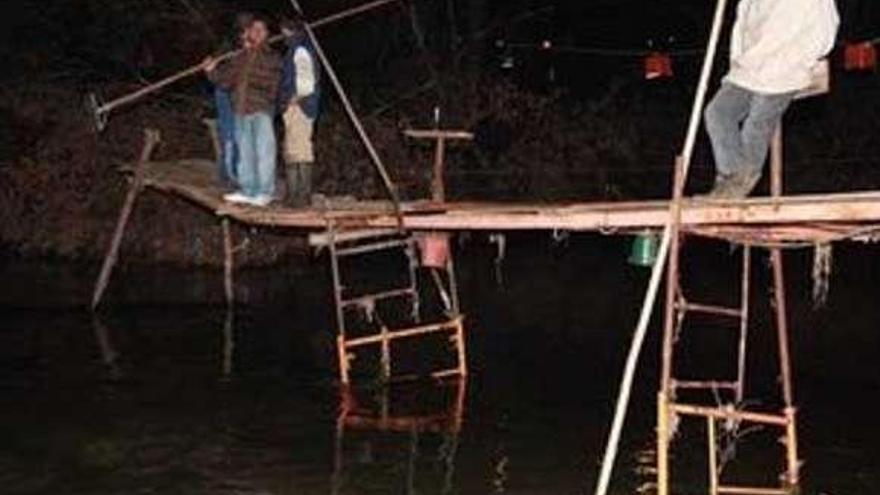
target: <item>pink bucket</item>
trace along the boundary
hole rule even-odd
[[[419,244],[421,255],[421,262],[422,266],[430,268],[445,268],[449,260],[450,254],[449,234],[431,233],[433,234],[426,234],[419,239]]]

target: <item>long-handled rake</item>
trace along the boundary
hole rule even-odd
[[[200,62],[161,80],[119,97],[105,103],[97,94],[91,93],[86,96],[85,103],[87,114],[95,132],[102,132],[107,124],[110,113],[119,108],[130,104],[179,81],[201,73],[205,67],[205,62]],[[400,0],[376,0],[366,4],[339,12],[312,22],[308,23],[309,27],[316,28],[390,4]],[[213,59],[219,62],[230,59],[240,53],[242,49],[237,49],[225,53]],[[268,41],[271,45],[285,39],[284,33],[271,37]]]

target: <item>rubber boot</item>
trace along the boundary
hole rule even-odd
[[[301,208],[310,206],[312,173],[312,163],[296,162],[288,165],[287,170],[288,192],[287,199],[288,205],[295,208]]]
[[[299,207],[297,199],[298,198],[299,184],[299,163],[290,163],[286,165],[286,179],[287,183],[286,198],[285,202],[287,206],[295,208]]]
[[[300,176],[300,185],[301,199],[303,206],[311,206],[312,198],[313,164],[309,162],[303,162],[299,164]]]

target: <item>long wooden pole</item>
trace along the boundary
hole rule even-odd
[[[201,73],[205,66],[203,61],[165,78],[99,106],[94,110],[99,121],[103,116],[120,107],[131,103],[171,85],[179,81]],[[311,28],[317,28],[399,1],[400,0],[376,0],[360,6],[345,10],[312,22],[307,25]],[[243,50],[237,49],[222,54],[215,58],[216,61],[221,62],[229,59],[239,54]],[[282,41],[287,37],[283,33],[269,38],[268,42],[272,44]]]
[[[785,439],[787,471],[785,472],[787,488],[791,489],[797,486],[800,478],[799,474],[800,462],[798,458],[798,445],[796,421],[796,410],[794,406],[794,396],[789,343],[789,333],[787,317],[787,302],[785,284],[783,255],[780,248],[771,248],[771,261],[774,284],[774,302],[779,352],[779,360],[783,397],[785,404],[784,410],[787,422]],[[774,133],[771,149],[771,195],[777,200],[782,197],[784,185],[784,155],[783,126],[781,122]]]
[[[224,217],[221,222],[223,242],[224,262],[224,288],[225,302],[230,309],[235,305],[234,288],[234,252],[230,222],[229,218]]]
[[[144,129],[145,141],[138,161],[135,167],[134,176],[130,185],[123,207],[120,212],[108,251],[104,259],[100,274],[95,286],[90,307],[95,310],[100,303],[117,260],[122,239],[137,197],[142,189],[145,164],[150,158],[155,147],[161,140],[159,131],[152,129]]]
[[[398,220],[398,227],[403,230],[403,214],[397,189],[390,176],[382,160],[365,130],[362,123],[336,73],[317,38],[312,27],[308,24],[302,25],[328,77],[336,90],[346,112],[383,183],[387,192],[392,200],[394,211]],[[290,0],[293,7],[300,16],[304,18],[304,12],[300,5],[298,0]]]
[[[608,490],[614,463],[616,459],[623,424],[625,420],[635,373],[662,276],[669,254],[672,235],[672,226],[676,220],[672,211],[669,220],[664,230],[657,260],[654,265],[638,322],[627,358],[616,406],[614,419],[609,434],[599,478],[595,492],[596,495],[605,495]],[[682,182],[686,180],[699,127],[700,117],[704,104],[720,36],[727,0],[718,0],[710,36],[697,91],[691,112],[688,130],[680,160]],[[659,495],[668,495],[661,491]]]

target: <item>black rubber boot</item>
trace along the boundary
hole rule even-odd
[[[303,162],[299,164],[300,174],[300,184],[301,200],[304,206],[311,206],[313,173],[313,164],[309,162]]]
[[[312,174],[312,163],[296,162],[287,166],[287,171],[288,191],[287,200],[289,206],[296,208],[310,207]]]

